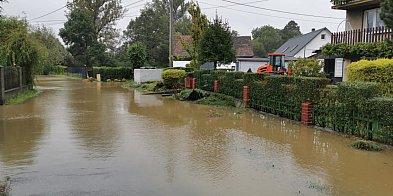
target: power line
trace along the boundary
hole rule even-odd
[[[205,10],[210,9],[223,8],[227,7],[231,7],[236,6],[235,4],[231,4],[231,5],[220,6],[216,6],[207,8],[204,8]],[[258,0],[260,1],[255,1],[243,3],[246,4],[252,4],[266,1],[270,1],[268,0]]]
[[[43,15],[29,20],[29,21],[33,21],[44,17],[52,14],[65,8],[67,5],[63,6],[62,7],[48,13]]]
[[[123,7],[126,8],[130,6],[134,5],[140,2],[144,1],[145,0],[140,0],[126,5]]]
[[[343,18],[332,17],[328,16],[315,15],[309,14],[305,14],[292,12],[279,10],[267,8],[255,6],[249,5],[243,3],[239,3],[227,0],[223,0],[221,1],[228,2],[234,4],[257,9],[265,10],[269,11],[282,13],[295,15],[311,17],[320,18],[334,19],[338,19],[342,20]]]
[[[264,14],[259,13],[255,12],[241,10],[227,7],[222,7],[222,8],[231,10],[245,13],[250,14],[265,16],[267,17],[278,18],[291,20],[302,21],[310,22],[321,23],[336,24],[340,24],[336,22],[319,21],[303,19],[294,18],[286,17],[277,16]],[[213,6],[220,6],[218,5],[212,4],[204,2],[199,1],[200,3]]]

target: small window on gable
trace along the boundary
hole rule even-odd
[[[321,34],[321,40],[325,40],[326,38],[326,34]]]

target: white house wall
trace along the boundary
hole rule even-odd
[[[313,51],[318,50],[325,45],[331,42],[331,34],[328,30],[324,30],[309,43],[307,44],[305,48],[304,48],[295,55],[295,57],[300,58],[307,58],[313,55],[314,55]],[[321,39],[321,35],[323,34],[327,35],[326,36],[324,40]]]
[[[191,61],[174,61],[173,63],[173,67],[179,67],[186,68],[186,65],[191,63]]]
[[[256,73],[259,67],[268,63],[269,62],[263,62],[247,61],[239,61],[239,65],[238,70],[235,71],[246,72],[250,69],[251,69],[253,73]]]

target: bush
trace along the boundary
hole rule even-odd
[[[324,46],[322,50],[322,54],[326,56],[330,56],[341,57],[357,61],[358,60],[371,57],[384,58],[393,58],[393,46],[392,41],[386,41],[384,42],[361,43],[357,43],[353,45],[343,44],[328,44]]]
[[[351,145],[354,148],[361,150],[372,151],[376,152],[378,151],[382,151],[382,147],[381,147],[378,145],[374,143],[368,141],[360,140],[359,140],[355,142]]]
[[[393,98],[381,97],[376,97],[378,98],[374,98],[367,101],[365,106],[363,110],[363,113],[367,114],[378,124],[374,124],[374,127],[376,130],[373,135],[373,139],[374,139],[381,142],[393,145]]]
[[[135,42],[137,43],[134,43],[128,48],[127,53],[133,67],[133,69],[138,69],[144,66],[146,66],[145,65],[147,61],[147,54],[146,47],[143,43],[139,42]]]
[[[162,74],[162,79],[164,80],[164,84],[166,88],[171,89],[179,89],[180,87],[180,83],[183,79],[186,74],[187,73],[183,70],[182,70],[168,69],[170,70],[165,70]]]
[[[133,71],[131,68],[127,67],[93,67],[93,77],[97,76],[95,75],[97,74],[101,74],[101,77],[102,81],[112,80],[117,79],[121,80],[124,79],[133,79]]]
[[[380,84],[386,92],[393,94],[393,59],[380,59],[371,61],[363,60],[350,64],[347,68],[348,80],[350,81],[373,82],[381,83]]]
[[[295,62],[290,62],[289,65],[289,70],[292,76],[296,76],[313,77],[319,77],[323,75],[325,73],[321,73],[321,70],[324,66],[324,64],[319,61],[315,58],[305,59],[307,58],[297,58],[299,59]]]

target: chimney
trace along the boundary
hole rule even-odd
[[[317,29],[314,28],[312,28],[312,32],[313,32]]]

